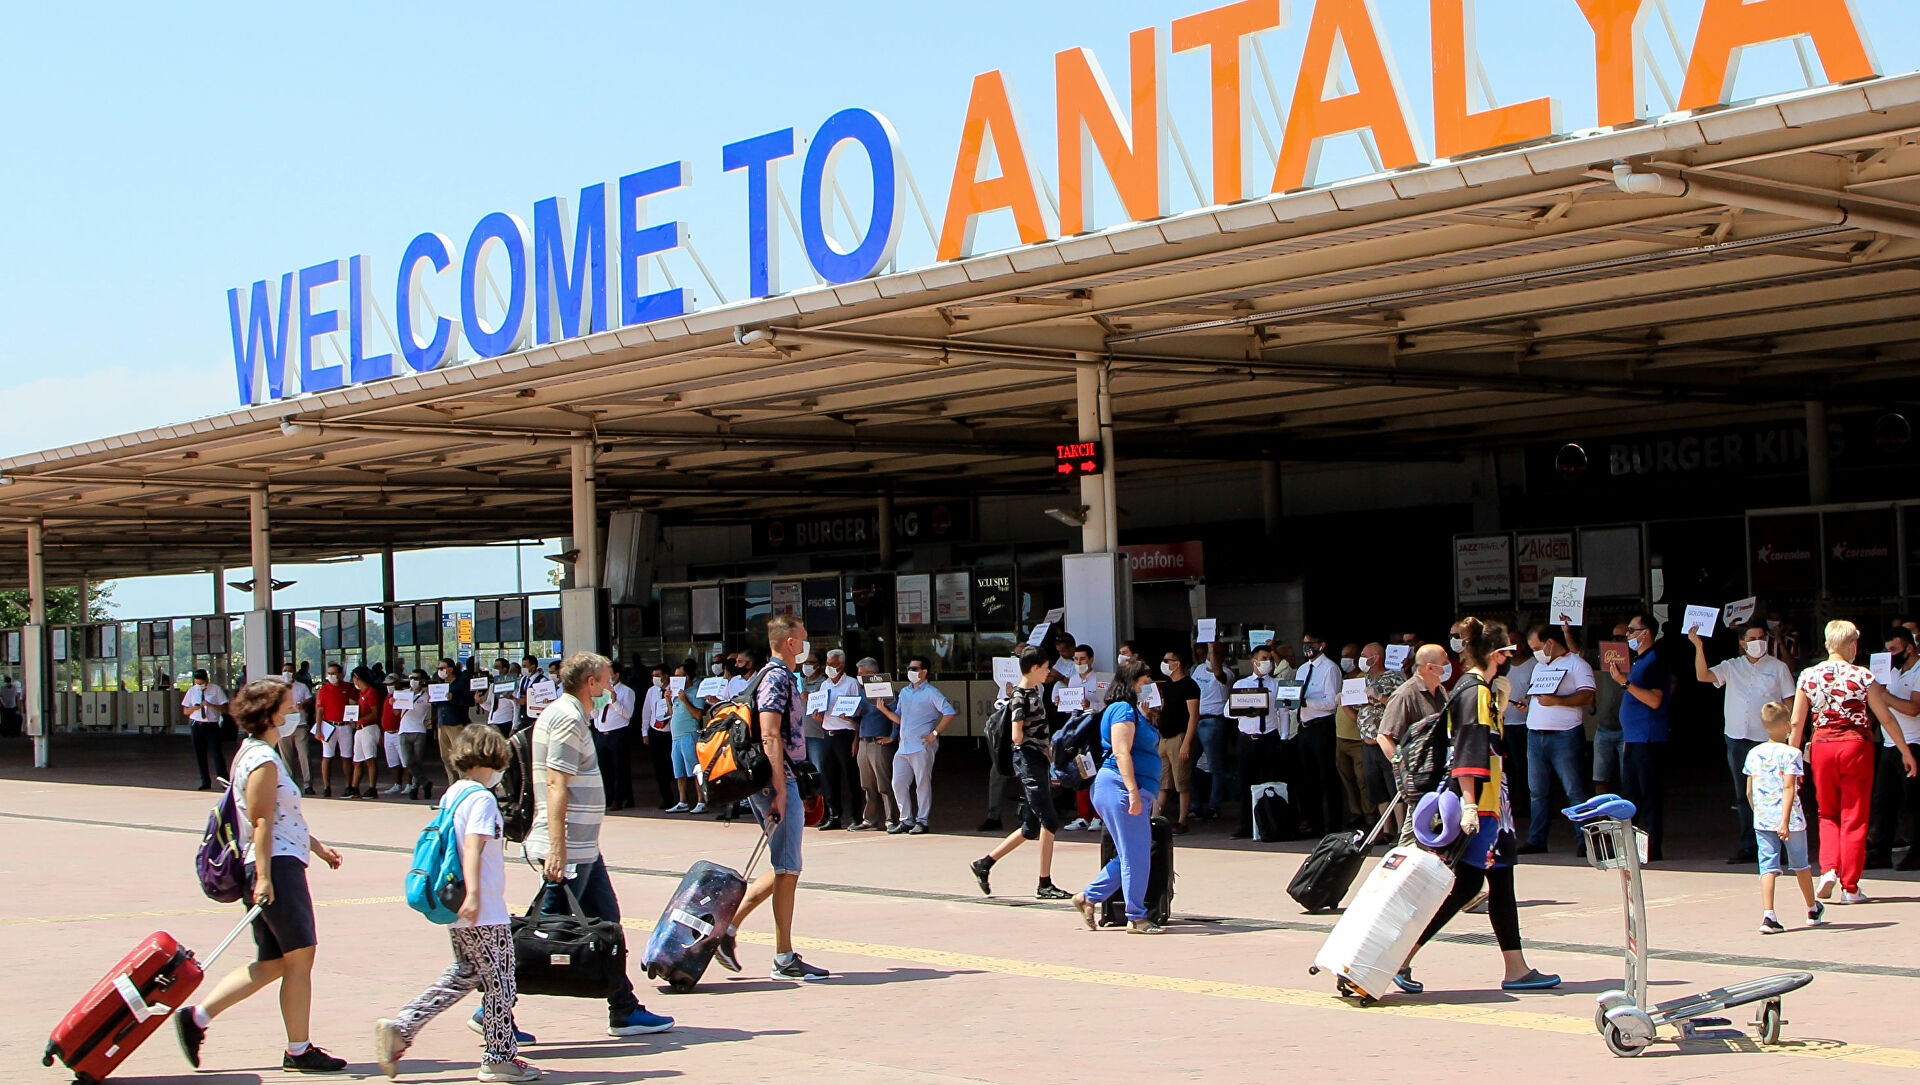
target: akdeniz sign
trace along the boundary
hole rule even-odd
[[[685,245],[684,224],[646,222],[648,199],[689,185],[690,164],[676,160],[533,203],[530,222],[515,211],[483,215],[460,244],[439,231],[419,233],[380,274],[364,254],[330,259],[226,292],[239,396],[245,404],[433,369],[465,357],[488,358],[597,332],[684,315],[691,305],[685,288],[650,289],[645,262]],[[1036,150],[1019,121],[1006,77],[998,70],[978,75],[971,89],[934,255],[940,262],[968,257],[981,215],[1009,212],[1022,245],[1095,230],[1092,175],[1096,158],[1129,221],[1153,219],[1170,213],[1161,31],[1147,27],[1129,36],[1130,85],[1124,110],[1091,50],[1069,49],[1055,55],[1055,158],[1060,199],[1053,229],[1043,213]],[[1373,0],[1318,0],[1314,3],[1270,182],[1249,183],[1241,133],[1252,76],[1243,59],[1254,36],[1290,25],[1287,0],[1241,0],[1173,20],[1166,44],[1175,52],[1205,54],[1210,65],[1211,203],[1223,204],[1318,183],[1322,142],[1357,132],[1368,138],[1384,170],[1426,162]],[[797,225],[807,261],[820,280],[837,285],[872,276],[890,262],[902,230],[904,168],[899,137],[884,115],[850,107],[828,117],[814,132],[802,158]],[[1686,111],[1726,102],[1739,56],[1745,47],[1789,39],[1810,45],[1830,83],[1873,77],[1879,70],[1848,0],[1704,0],[1678,103]],[[1474,54],[1473,0],[1428,0],[1432,51],[1432,147],[1442,159],[1561,134],[1558,102],[1545,98],[1475,111],[1467,87]],[[784,128],[721,146],[718,166],[744,181],[749,295],[778,294],[775,165],[800,153],[794,128]],[[1599,128],[1638,120],[1639,25],[1650,0],[1536,0],[1577,6],[1591,31]],[[827,206],[838,167],[855,147],[864,152],[872,209],[857,242],[845,247],[829,236]],[[423,288],[430,275],[457,282],[458,314],[434,313]],[[346,282],[346,308],[318,308],[315,292]],[[346,348],[327,361],[315,345],[344,334]]]

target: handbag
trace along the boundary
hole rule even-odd
[[[586,915],[573,888],[564,881],[556,885],[545,882],[526,915],[510,918],[510,930],[514,945],[516,984],[519,994],[604,999],[620,988],[626,975],[627,948],[620,922]],[[569,910],[563,913],[544,913],[539,910],[546,894],[557,888],[564,894]]]

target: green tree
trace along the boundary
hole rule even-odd
[[[86,621],[104,621],[110,619],[110,607],[114,584],[110,581],[89,585],[86,613],[82,616],[78,603],[79,589],[75,587],[51,587],[47,589],[47,620],[49,624],[71,624]],[[24,590],[0,591],[0,627],[15,627],[27,624],[29,616],[29,594]]]

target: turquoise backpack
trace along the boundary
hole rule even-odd
[[[440,807],[418,837],[405,884],[406,903],[435,923],[445,925],[455,922],[466,893],[460,838],[454,827],[454,815],[460,806],[488,789],[477,785],[456,803]]]

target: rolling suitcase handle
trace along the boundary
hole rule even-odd
[[[1405,796],[1397,791],[1386,810],[1381,815],[1362,842],[1361,846],[1363,851],[1369,851],[1376,841],[1384,828],[1394,815],[1404,804]]]
[[[175,1011],[179,1007],[170,1007],[160,1003],[148,1003],[130,978],[124,975],[116,975],[112,981],[116,992],[126,1004],[136,1023],[142,1023],[155,1016],[165,1016]],[[262,906],[256,903],[240,922],[217,946],[201,965],[202,973],[210,970],[213,963],[219,958],[262,911]]]

